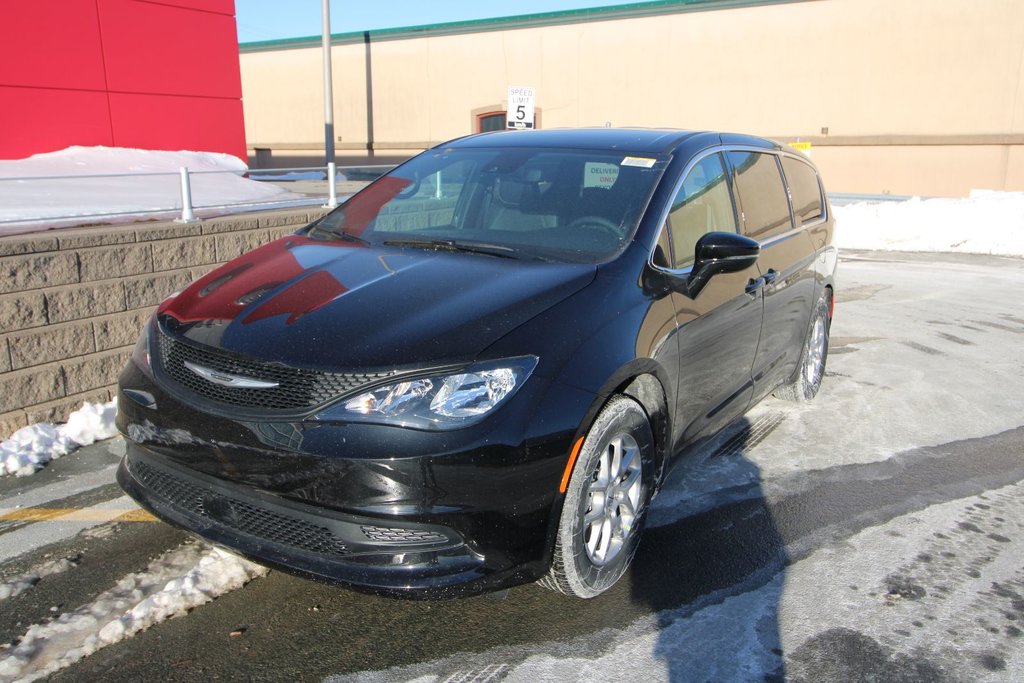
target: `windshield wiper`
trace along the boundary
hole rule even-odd
[[[309,234],[315,233],[330,238],[334,238],[357,243],[368,244],[367,240],[342,230],[334,230],[323,227],[316,223],[314,223],[309,230]]]
[[[470,242],[448,239],[407,239],[405,240],[387,240],[382,243],[387,246],[406,247],[448,251],[475,253],[507,258],[519,258],[520,252],[514,248],[503,245],[475,242]]]

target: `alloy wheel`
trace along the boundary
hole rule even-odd
[[[600,455],[588,489],[589,504],[584,519],[584,543],[588,557],[595,566],[602,566],[613,560],[619,553],[628,539],[636,532],[637,526],[636,522],[642,502],[642,466],[639,446],[632,435],[624,432],[614,436]]]

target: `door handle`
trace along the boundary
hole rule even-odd
[[[761,278],[766,286],[771,284],[779,277],[780,273],[774,269],[770,268]]]
[[[756,296],[757,291],[764,283],[763,278],[759,278],[755,279],[751,278],[748,282],[745,288],[745,293],[752,296]]]

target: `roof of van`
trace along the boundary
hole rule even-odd
[[[468,136],[440,145],[446,147],[548,147],[555,148],[602,149],[657,155],[674,149],[682,142],[701,135],[712,137],[717,141],[719,133],[668,129],[608,128],[596,128],[528,130],[516,130],[500,131]]]

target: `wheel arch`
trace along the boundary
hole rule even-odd
[[[654,494],[659,490],[669,459],[670,451],[671,419],[669,381],[668,374],[660,365],[651,359],[638,359],[621,368],[608,380],[597,394],[579,427],[574,442],[588,433],[595,418],[614,395],[624,395],[636,401],[647,415],[655,441]]]
[[[655,443],[655,463],[654,490],[652,495],[656,495],[662,483],[669,458],[670,413],[668,409],[666,393],[658,378],[648,372],[636,376],[616,392],[630,397],[638,402],[648,416]]]

